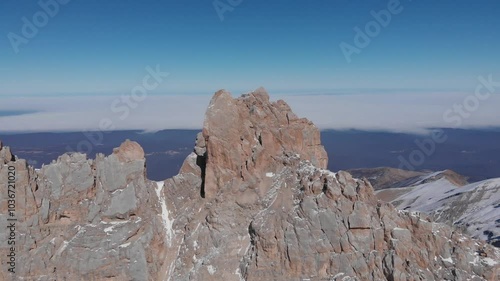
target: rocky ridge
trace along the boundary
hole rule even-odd
[[[78,153],[62,155],[56,162],[36,171],[23,160],[15,160],[5,146],[0,148],[0,185],[4,191],[8,167],[15,167],[17,175],[18,258],[16,275],[1,270],[2,280],[301,280],[498,280],[500,252],[486,243],[472,239],[443,224],[435,223],[427,216],[417,212],[396,211],[391,204],[378,201],[369,181],[354,178],[347,172],[334,173],[326,170],[327,156],[320,142],[319,131],[308,119],[298,118],[284,101],[270,102],[265,89],[260,89],[235,99],[226,91],[217,92],[210,103],[202,132],[198,135],[193,153],[187,157],[178,175],[163,182],[153,182],[146,179],[144,153],[137,143],[127,141],[109,156],[99,155],[93,161]],[[1,192],[0,227],[4,229],[6,222],[5,192]],[[8,253],[7,245],[1,244],[0,257]],[[1,232],[1,241],[6,241],[6,233]]]
[[[439,172],[429,171],[411,171],[388,167],[379,167],[377,168],[363,168],[347,170],[350,174],[357,178],[366,178],[371,184],[376,191],[384,189],[414,186],[422,183],[431,182],[444,178],[446,179],[454,185],[458,187],[468,184],[467,177],[461,175],[451,170],[437,171]]]

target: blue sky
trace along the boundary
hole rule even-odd
[[[405,131],[420,132],[431,127],[499,127],[500,87],[500,1],[440,0],[376,0],[301,1],[293,0],[216,0],[202,1],[48,0],[30,1],[2,0],[0,7],[0,131],[55,131],[100,130],[101,120],[111,120],[115,129],[133,129],[156,130],[172,128],[201,128],[203,114],[212,94],[223,87],[236,95],[264,86],[270,93],[272,99],[284,98],[300,116],[308,117],[321,128]],[[126,100],[146,80],[152,86],[146,99],[129,104]],[[150,79],[147,68],[170,73],[159,81]],[[490,93],[485,99],[474,96],[477,86]],[[56,11],[47,16],[42,6],[56,7]],[[347,46],[356,51],[347,56],[341,46]],[[374,14],[381,14],[383,24],[376,21]],[[229,7],[227,11],[218,13],[214,3],[221,9]],[[368,36],[369,44],[363,44],[362,36]],[[464,105],[468,105],[466,113],[459,110]]]
[[[19,45],[19,54],[14,52],[8,37],[10,31],[21,36],[22,16],[32,20],[35,13],[42,9],[36,1],[3,0],[0,6],[0,62],[0,95],[93,94],[116,93],[129,90],[143,78],[145,66],[159,64],[162,70],[170,73],[168,80],[155,91],[160,94],[211,93],[222,87],[237,92],[250,90],[262,85],[271,91],[328,91],[358,89],[369,91],[380,89],[437,90],[473,90],[478,74],[499,73],[500,57],[500,1],[449,1],[401,0],[402,12],[392,16],[391,22],[359,54],[353,55],[351,63],[347,63],[338,45],[342,42],[353,44],[355,26],[362,28],[374,18],[369,11],[387,9],[388,1],[304,1],[284,0],[270,1],[244,0],[232,10],[224,13],[224,21],[220,20],[212,1],[119,1],[73,0],[59,7],[59,11],[28,43]]]

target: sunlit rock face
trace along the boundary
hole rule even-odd
[[[237,190],[244,182],[253,181],[262,181],[266,173],[272,173],[283,166],[275,159],[286,154],[299,154],[303,160],[310,160],[312,164],[320,168],[326,168],[328,159],[325,149],[321,144],[319,131],[307,118],[299,119],[284,101],[270,102],[269,96],[265,90],[261,88],[256,91],[236,99],[232,98],[229,92],[222,90],[216,93],[212,99],[206,113],[201,142],[197,147],[198,152],[201,144],[207,147],[204,155],[206,159],[204,190],[207,197],[214,198],[221,189]]]
[[[202,132],[198,134],[192,154],[187,157],[178,175],[163,182],[153,182],[146,179],[144,152],[137,142],[126,141],[109,156],[99,155],[91,161],[81,154],[62,155],[57,161],[36,171],[23,160],[14,160],[4,146],[0,149],[0,184],[6,183],[8,166],[15,166],[17,171],[18,229],[17,272],[13,275],[4,270],[0,273],[3,280],[248,280],[492,280],[498,278],[500,253],[489,245],[472,239],[445,225],[435,223],[422,214],[397,211],[391,204],[383,204],[378,201],[369,182],[353,178],[346,172],[334,173],[326,170],[327,156],[321,143],[318,129],[309,120],[298,118],[284,101],[271,102],[265,90],[259,89],[235,99],[226,91],[218,91],[210,102]],[[0,227],[6,228],[5,192],[0,192],[2,198]],[[0,246],[0,255],[5,256],[9,251],[5,243]]]

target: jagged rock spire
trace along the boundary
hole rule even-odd
[[[9,162],[14,160],[14,156],[11,152],[10,148],[6,146],[3,146],[3,144],[1,140],[0,141],[0,162],[1,164],[5,164]]]
[[[263,87],[233,100],[229,91],[221,90],[215,93],[206,112],[202,135],[195,150],[199,153],[201,151],[206,153],[205,192],[208,197],[213,197],[219,189],[230,185],[235,186],[251,177],[261,178],[267,173],[275,172],[279,165],[273,158],[289,154],[299,154],[303,160],[309,160],[316,166],[320,168],[326,168],[328,159],[326,152],[320,141],[320,132],[314,124],[305,118],[299,119],[284,101],[271,102],[267,92]]]

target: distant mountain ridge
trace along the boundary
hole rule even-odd
[[[375,190],[391,188],[414,186],[415,185],[434,181],[441,178],[446,178],[452,183],[457,186],[462,186],[468,184],[467,177],[461,175],[451,170],[447,170],[435,172],[431,171],[411,171],[387,167],[381,167],[377,168],[363,168],[346,170],[355,177],[361,178],[364,177],[370,182]]]
[[[399,209],[403,210],[424,212],[437,221],[456,226],[475,238],[481,239],[500,248],[500,178],[491,179],[469,184],[464,177],[450,170],[434,172],[417,172],[388,168],[376,168],[374,169],[358,169],[350,171],[354,176],[367,178],[373,184],[378,199],[391,203]]]

